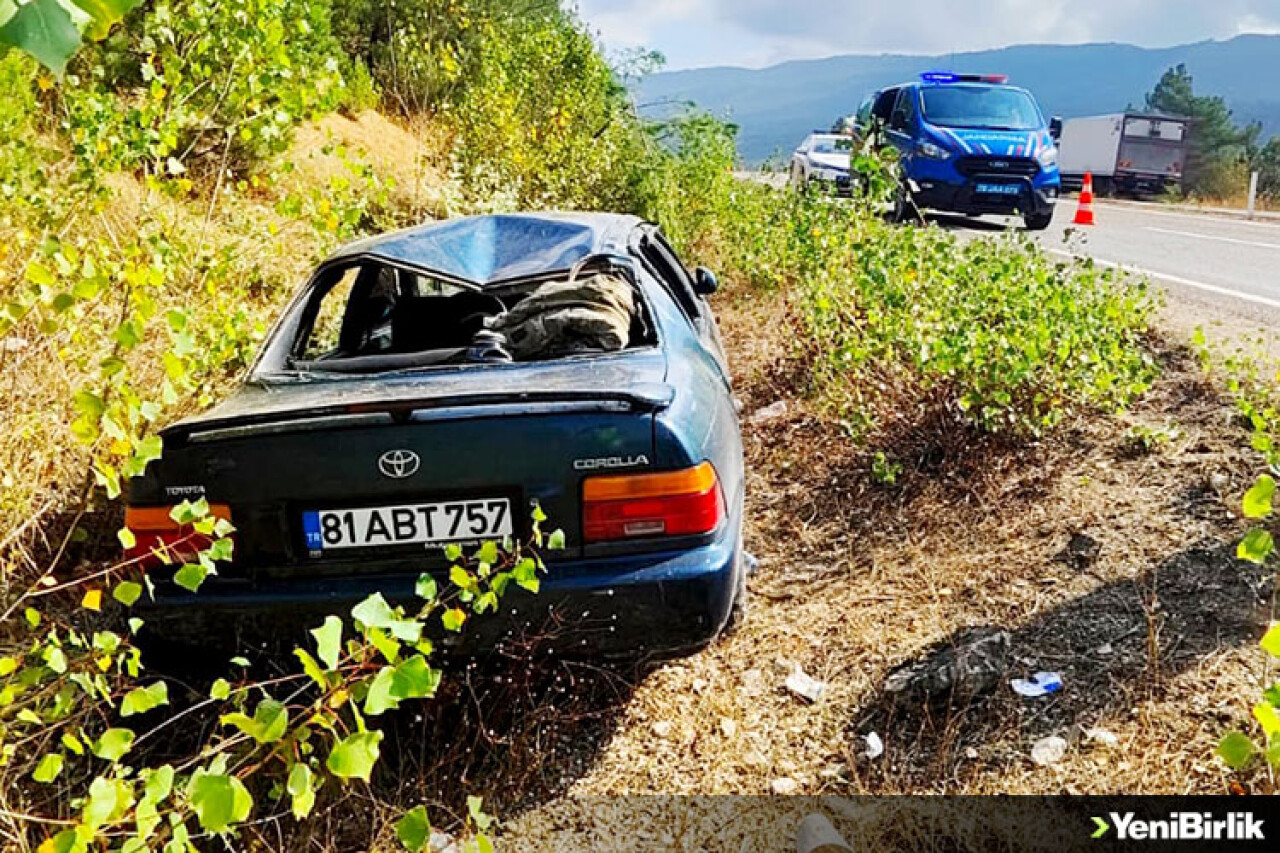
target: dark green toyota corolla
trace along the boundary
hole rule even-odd
[[[283,312],[243,384],[219,406],[164,430],[165,456],[129,484],[127,522],[138,540],[132,554],[150,565],[156,595],[147,618],[154,631],[190,638],[234,631],[269,635],[317,615],[344,611],[374,592],[408,602],[423,571],[445,574],[444,545],[527,535],[535,505],[566,533],[566,549],[549,553],[540,593],[509,591],[499,614],[479,621],[462,646],[479,650],[509,635],[540,637],[556,648],[603,655],[676,652],[705,645],[730,621],[745,585],[742,539],[743,463],[739,425],[718,329],[705,299],[717,286],[709,270],[687,271],[656,227],[633,217],[597,214],[524,214],[468,217],[387,234],[347,246],[324,262]],[[185,535],[168,513],[172,506],[199,497],[234,525],[234,558],[192,595],[151,554]]]

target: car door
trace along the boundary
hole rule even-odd
[[[915,150],[915,129],[916,121],[915,90],[909,87],[904,87],[899,91],[886,127],[886,135],[888,140],[899,152],[908,170]]]
[[[643,258],[674,299],[686,319],[692,327],[702,350],[713,361],[726,388],[731,389],[729,366],[720,331],[711,308],[704,298],[696,294],[693,285],[693,278],[659,230],[655,228],[647,231],[640,243]]]

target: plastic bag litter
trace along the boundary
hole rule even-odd
[[[1021,696],[1033,698],[1048,695],[1060,691],[1063,683],[1060,674],[1053,672],[1038,672],[1028,679],[1013,679],[1010,683],[1013,690]]]

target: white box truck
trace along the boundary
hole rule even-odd
[[[1101,194],[1157,195],[1167,188],[1180,186],[1188,148],[1190,122],[1185,118],[1162,115],[1127,112],[1065,120],[1059,144],[1059,164],[1064,188],[1079,188],[1086,173],[1092,173],[1095,191]]]

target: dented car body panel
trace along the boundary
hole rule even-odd
[[[452,647],[471,652],[487,650],[505,636],[584,655],[667,654],[705,645],[727,624],[743,583],[742,520],[744,489],[742,446],[728,370],[713,316],[695,282],[653,226],[631,217],[590,214],[530,214],[457,220],[362,241],[327,260],[282,314],[245,382],[219,406],[165,429],[165,456],[128,485],[128,505],[153,508],[197,496],[228,507],[235,530],[235,556],[194,595],[168,581],[172,568],[153,571],[157,593],[146,617],[156,634],[203,643],[226,632],[293,640],[296,630],[348,609],[372,592],[411,605],[415,580],[425,571],[446,578],[443,542],[527,533],[535,504],[566,534],[565,550],[543,554],[548,566],[539,595],[509,589],[499,613],[476,619],[474,631],[445,638]],[[508,310],[546,281],[572,280],[577,267],[596,258],[635,285],[638,306],[629,343],[613,351],[581,351],[513,362],[485,326],[488,316],[461,318],[482,348],[458,337],[445,348],[428,341],[421,351],[442,359],[400,369],[420,352],[402,347],[404,310],[442,309],[467,299],[489,312]],[[709,464],[715,485],[699,496],[687,489],[628,502],[598,497],[629,476],[644,484],[698,480]],[[344,284],[350,288],[329,349],[303,349],[321,326],[322,301]],[[380,301],[372,313],[360,300],[371,293]],[[389,335],[367,333],[378,323]],[[367,323],[353,334],[353,317]]]

